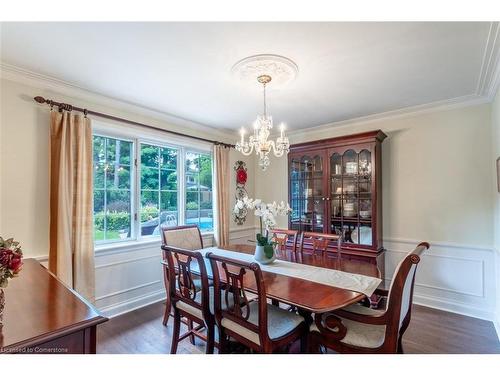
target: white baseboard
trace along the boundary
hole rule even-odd
[[[448,312],[471,317],[495,322],[492,315],[491,311],[486,310],[469,306],[454,302],[445,299],[441,299],[434,297],[425,296],[414,294],[413,303],[419,305]]]
[[[161,290],[146,295],[122,301],[118,303],[101,308],[100,307],[100,311],[105,317],[112,318],[132,311],[149,305],[158,302],[165,300],[165,290]]]
[[[497,315],[494,321],[493,322],[497,335],[497,336],[500,342],[500,316]]]

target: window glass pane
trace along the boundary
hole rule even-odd
[[[129,238],[131,235],[131,223],[130,204],[131,200],[130,191],[111,190],[106,192],[106,231],[106,240],[117,240]]]
[[[185,200],[186,204],[186,208],[185,218],[186,224],[197,224],[202,232],[213,231],[213,215],[212,192],[212,160],[210,154],[203,154],[191,152],[186,152],[186,163],[185,167],[186,171],[185,177],[186,189],[186,195]]]
[[[212,186],[212,161],[210,155],[201,155],[200,158],[200,170],[199,177],[200,189],[203,190],[211,190]]]
[[[187,192],[186,195],[186,211],[197,211],[199,207],[198,204],[199,197],[199,193],[197,192]]]
[[[141,189],[150,189],[148,190],[155,189],[155,190],[159,189],[159,169],[157,168],[149,167],[145,166],[141,166]]]
[[[159,191],[141,191],[141,212],[140,216],[141,234],[143,236],[147,236],[152,235],[157,228],[159,224]]]
[[[105,161],[105,138],[96,136],[94,136],[93,141],[93,159],[94,163],[98,163],[99,162],[104,163]]]
[[[158,168],[159,164],[159,147],[149,145],[145,144],[141,144],[141,166],[146,166]]]
[[[198,173],[199,171],[199,154],[197,154],[190,152],[186,152],[186,158],[185,156],[186,162],[186,172],[189,173]]]
[[[100,189],[104,189],[104,180],[106,165],[104,162],[96,162],[98,163],[94,163],[94,172],[93,179],[94,189],[98,188]]]
[[[106,171],[106,183],[107,189],[125,189],[129,190],[131,181],[130,174],[130,167],[126,166],[111,164],[109,164],[105,167]]]
[[[177,172],[174,170],[161,170],[160,172],[161,190],[177,190]]]
[[[163,148],[161,150],[161,168],[166,169],[176,170],[177,168],[177,149]]]
[[[161,211],[174,211],[176,212],[178,210],[177,205],[177,192],[175,191],[170,191],[166,192],[162,191],[161,194]]]
[[[132,237],[131,186],[132,176],[130,167],[133,149],[132,142],[99,136],[93,136],[94,184],[94,238],[96,242],[115,241],[128,239]]]
[[[160,225],[166,225],[173,226],[178,225],[178,211],[177,198],[178,194],[177,187],[177,161],[178,153],[176,149],[165,147],[152,146],[147,144],[140,144],[141,162],[141,206],[140,210],[141,214],[141,236],[156,236],[160,235]]]

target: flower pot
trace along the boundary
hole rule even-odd
[[[257,245],[255,250],[254,259],[259,263],[264,264],[268,264],[272,263],[276,259],[274,251],[272,245],[267,245],[270,247]],[[266,255],[266,251],[265,247],[267,247],[268,254],[269,252],[269,247],[272,251],[272,257],[270,258]]]

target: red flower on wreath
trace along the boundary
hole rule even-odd
[[[245,170],[243,169],[239,169],[236,174],[236,179],[238,184],[245,184],[247,180],[247,174]]]

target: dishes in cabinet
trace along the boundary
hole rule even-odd
[[[346,174],[356,174],[357,172],[357,162],[346,162],[345,165],[345,170]]]
[[[344,208],[343,212],[344,216],[349,217],[355,216],[356,215],[356,211],[354,205],[354,203],[344,203]]]
[[[351,233],[351,239],[353,243],[365,245],[371,245],[372,243],[372,230],[370,227],[362,226],[360,227],[359,228],[359,242],[358,239],[358,227],[355,228]]]
[[[362,218],[366,219],[371,217],[371,212],[367,210],[361,210],[360,213],[361,218]]]
[[[345,186],[345,191],[348,193],[352,193],[356,191],[356,186],[354,184],[350,184]]]

